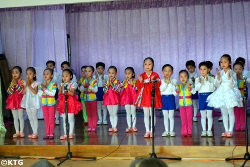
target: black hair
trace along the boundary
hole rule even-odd
[[[28,67],[26,70],[26,72],[30,70],[31,71],[35,74],[36,74],[36,71],[34,67]],[[35,82],[37,79],[35,75],[33,79]]]
[[[225,54],[220,57],[222,58],[227,58],[230,64],[231,62],[232,64],[231,58],[232,57],[228,54]],[[231,69],[231,65],[229,65],[230,70]],[[220,66],[220,62],[219,60],[219,64]]]
[[[46,66],[51,63],[54,67],[56,65],[55,61],[51,60],[50,60],[46,62]]]
[[[93,66],[86,66],[86,68],[91,68],[92,72],[96,71],[95,70]]]
[[[73,78],[73,74],[72,70],[68,69],[64,69],[62,73],[64,72],[68,72],[71,76],[71,81]]]
[[[117,68],[115,66],[111,66],[108,68],[108,72],[110,69],[114,69],[115,71],[116,72],[117,72]]]
[[[233,65],[233,69],[235,66],[235,65],[239,65],[243,68],[241,69],[244,69],[244,65],[240,62],[238,62],[236,61]]]
[[[105,64],[103,62],[99,62],[97,63],[96,64],[96,68],[99,68],[97,67],[102,66],[105,70]]]
[[[240,62],[244,67],[245,64],[245,59],[242,57],[238,57],[236,60],[236,62]]]
[[[210,70],[213,66],[213,63],[210,61],[206,61],[207,66]]]
[[[186,73],[189,79],[189,74],[187,70],[182,70],[179,72],[179,76],[181,73]]]
[[[125,71],[128,70],[130,70],[134,75],[133,74],[132,78],[135,78],[135,72],[133,67],[127,67],[126,66]]]
[[[15,68],[16,69],[20,72],[21,75],[22,71],[22,68],[19,66],[15,66],[12,68],[12,72]]]
[[[43,70],[45,71],[43,72],[47,71],[51,71],[49,72],[53,75],[54,74],[54,70],[50,69],[51,68],[47,68]]]
[[[154,66],[154,59],[150,57],[148,57],[144,59],[144,64],[146,60],[150,60],[151,61],[153,65],[152,70],[153,72]]]
[[[172,73],[174,69],[172,65],[168,64],[166,64],[162,67],[162,71],[165,69],[163,68],[170,67],[172,71]]]
[[[199,70],[201,66],[205,66],[205,67],[209,68],[207,62],[203,61],[205,62],[201,62],[199,65]]]
[[[83,69],[86,69],[88,66],[85,65],[81,67],[81,71]]]
[[[69,62],[67,61],[65,61],[61,63],[61,67],[63,67],[64,64],[65,66],[65,64],[69,66],[70,67],[71,67]]]
[[[195,62],[192,60],[190,60],[186,62],[186,69],[189,65],[190,66],[196,67]]]

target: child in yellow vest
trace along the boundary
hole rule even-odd
[[[81,90],[80,97],[83,108],[83,119],[84,121],[83,126],[89,125],[88,124],[88,119],[85,105],[84,98],[84,92],[82,91]],[[79,88],[79,91],[82,84],[86,78],[86,70],[87,66],[82,66],[81,69],[81,73],[83,77],[81,77],[78,84],[79,84],[78,90]]]
[[[182,127],[181,134],[184,137],[188,136],[192,136],[192,123],[193,113],[192,98],[192,94],[195,94],[195,90],[193,85],[188,82],[189,76],[188,72],[185,70],[181,70],[179,73],[179,79],[181,82],[181,84],[178,84],[176,87],[176,93],[179,94],[179,106],[181,118]]]

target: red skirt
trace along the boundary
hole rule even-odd
[[[72,96],[68,94],[66,95],[68,95],[67,104],[67,109],[68,113],[74,113],[75,115],[78,114],[79,111],[83,109],[82,104],[80,101],[78,101],[76,96]],[[59,94],[59,102],[57,106],[57,112],[58,110],[60,115],[61,114],[65,113],[65,98],[64,94],[60,93],[62,94]]]
[[[120,94],[120,104],[121,106],[128,105],[133,105],[136,99],[136,91],[131,88],[128,87],[124,89]]]
[[[111,105],[117,105],[119,104],[120,96],[119,98],[119,93],[117,93],[110,88],[109,87],[109,91],[108,92],[104,94],[103,99],[104,97],[103,104],[104,106]]]
[[[21,105],[21,101],[23,97],[23,94],[18,94],[16,90],[12,93],[14,94],[9,95],[6,101],[6,109],[22,109]]]

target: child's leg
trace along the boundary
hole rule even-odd
[[[88,128],[91,129],[93,128],[92,121],[92,113],[91,102],[89,101],[85,101],[86,110],[88,118]]]
[[[26,109],[26,110],[30,124],[33,132],[32,134],[35,133],[34,130],[34,122],[32,114],[32,110],[28,109]]]
[[[235,122],[234,109],[235,108],[230,108],[229,110],[228,108],[229,120],[229,131],[233,132]]]
[[[207,110],[207,114],[208,124],[208,131],[211,131],[213,123],[212,110]]]
[[[144,115],[144,122],[146,130],[146,132],[150,132],[149,127],[149,122],[150,108],[148,107],[143,107]]]
[[[168,120],[169,118],[169,111],[167,110],[162,110],[164,116],[164,120],[165,132],[169,132]]]
[[[245,130],[245,111],[244,107],[241,107],[239,112],[240,114],[239,113],[240,117],[240,130]]]
[[[114,127],[117,128],[118,118],[117,111],[118,113],[118,105],[113,105],[114,119]]]
[[[107,107],[102,105],[101,105],[103,113],[103,123],[105,123],[106,125],[107,121]],[[103,104],[103,101],[101,101],[101,104]]]
[[[240,130],[240,115],[239,110],[240,112],[239,107],[234,107],[235,123],[235,130],[238,131]]]
[[[83,118],[85,124],[86,122],[87,124],[88,120],[86,109],[84,100],[81,100],[82,105],[83,107],[83,111],[82,109],[83,113]]]
[[[149,110],[150,109],[151,123],[151,133],[153,128],[153,122],[152,124],[153,120],[153,116],[154,116],[154,127],[156,124],[156,118],[155,114],[152,116],[152,108],[150,106]]]
[[[181,131],[181,135],[183,136],[187,135],[187,118],[186,111],[185,107],[179,107],[181,119],[182,128]]]
[[[18,109],[17,112],[18,112],[18,116],[20,127],[20,132],[23,132],[24,126],[24,120],[23,113],[23,109]]]
[[[113,116],[113,109],[112,105],[107,105],[107,108],[110,116],[110,120],[112,128],[114,127]]]
[[[193,99],[192,101],[193,105],[193,109],[194,115],[193,113],[194,117],[193,115],[194,119],[197,119],[198,107],[198,100],[197,99]]]
[[[169,114],[170,128],[170,132],[173,132],[174,130],[174,110],[169,110]]]
[[[55,114],[56,124],[59,124],[60,120],[59,122],[60,118],[59,111],[55,111]]]
[[[31,110],[31,111],[33,122],[33,124],[34,128],[33,126],[34,130],[33,128],[33,134],[37,134],[38,132],[38,120],[37,113],[37,109],[35,109]]]
[[[48,125],[49,131],[48,129],[49,134],[47,134],[53,136],[54,135],[55,123],[55,112],[56,108],[55,110],[55,105],[53,106],[49,106],[47,107],[48,111]]]
[[[74,113],[68,113],[69,128],[69,135],[75,134],[74,133],[74,128],[75,124]]]
[[[18,119],[19,115],[18,117],[19,113],[18,115],[18,110],[14,109],[10,110],[12,111],[12,113],[14,120],[14,125],[16,132],[16,133],[20,133],[19,127],[19,123]]]
[[[45,125],[46,135],[50,135],[49,120],[50,120],[49,116],[50,112],[49,114],[50,111],[48,106],[42,106],[43,113]]]
[[[136,107],[137,106],[131,105],[131,109],[132,119],[132,127],[136,127]]]
[[[128,128],[131,128],[131,109],[130,105],[125,105],[126,115],[127,122]]]
[[[202,130],[205,131],[206,131],[206,118],[207,114],[206,110],[200,110],[201,116],[201,120]]]
[[[97,127],[97,105],[96,101],[92,101],[88,102],[89,106],[88,111],[89,109],[88,115],[90,112],[89,123],[91,126],[91,128],[89,125],[89,128],[94,129],[98,128]]]
[[[97,106],[98,120],[98,124],[101,124],[103,119],[102,116],[101,109],[102,111],[102,101],[97,101]],[[110,111],[109,110],[109,112],[110,112]]]
[[[187,129],[188,135],[192,135],[192,125],[193,111],[193,106],[188,106],[187,108],[186,106],[187,120]]]
[[[226,108],[221,108],[221,112],[222,114],[224,127],[225,131],[226,131],[230,130],[228,128],[228,112]]]

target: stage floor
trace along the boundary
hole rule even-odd
[[[146,145],[150,146],[153,140],[144,138],[145,130],[144,122],[142,113],[139,111],[137,118],[137,123],[138,133],[125,133],[125,129],[127,128],[126,118],[124,113],[119,113],[118,124],[119,133],[109,133],[108,129],[111,125],[105,126],[98,126],[97,133],[87,133],[84,131],[88,128],[82,126],[82,113],[80,113],[76,116],[75,131],[76,137],[69,142],[73,145],[139,145]],[[181,122],[180,117],[175,117],[175,127],[176,137],[161,137],[162,132],[164,131],[164,127],[163,118],[157,115],[156,127],[156,131],[155,144],[159,146],[236,146],[245,146],[245,132],[235,132],[233,138],[222,138],[220,135],[224,130],[222,122],[218,122],[218,117],[214,117],[214,137],[201,137],[201,127],[200,118],[198,118],[198,122],[193,123],[193,137],[181,137]],[[0,136],[0,145],[65,145],[68,143],[59,139],[60,135],[63,131],[62,124],[55,126],[55,140],[43,140],[43,136],[45,135],[45,129],[44,120],[39,120],[39,139],[28,139],[27,135],[31,132],[31,128],[27,119],[25,122],[25,127],[24,131],[27,137],[23,138],[13,139],[12,136],[15,132],[14,125],[10,125],[7,129],[7,133]],[[62,122],[62,117],[60,121]],[[249,126],[250,129],[250,123]]]

